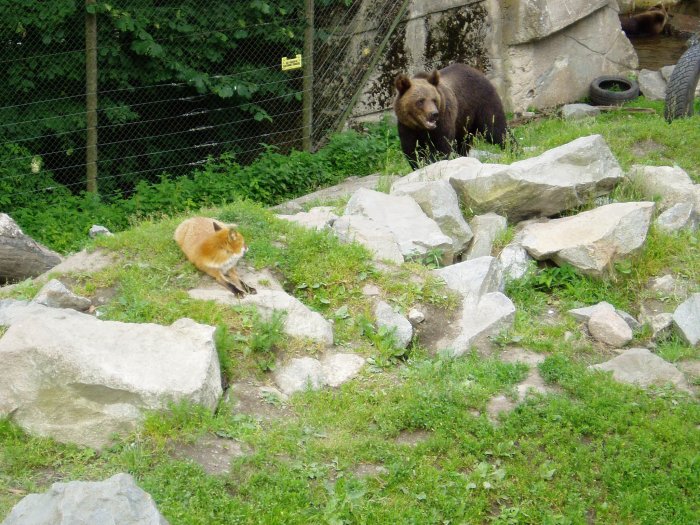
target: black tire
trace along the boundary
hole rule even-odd
[[[695,44],[686,50],[679,59],[667,84],[664,111],[665,118],[669,123],[676,118],[682,118],[692,116],[694,111],[694,105],[695,91],[700,75],[700,44]]]
[[[620,76],[602,76],[593,80],[589,89],[589,94],[591,102],[595,105],[603,105],[607,106],[616,105],[620,105],[628,101],[636,99],[639,95],[639,86],[637,82]]]

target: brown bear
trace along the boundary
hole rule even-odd
[[[660,34],[668,21],[668,14],[663,4],[659,4],[639,13],[620,17],[621,26],[624,33],[628,36],[647,36]]]
[[[413,169],[417,169],[420,162],[435,162],[441,156],[447,157],[453,150],[460,155],[467,155],[474,135],[482,135],[491,143],[504,146],[507,132],[506,119],[501,101],[494,87],[480,71],[463,64],[455,63],[438,71],[434,70],[430,73],[421,73],[410,79],[401,73],[395,80],[396,96],[394,107],[398,122],[398,131],[402,149]]]

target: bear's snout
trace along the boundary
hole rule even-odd
[[[435,129],[437,126],[437,122],[439,115],[439,111],[436,111],[428,113],[426,120],[427,126],[430,129]]]

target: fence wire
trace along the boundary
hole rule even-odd
[[[186,177],[209,159],[228,153],[245,165],[271,146],[283,153],[303,147],[305,133],[316,148],[341,127],[361,87],[407,4],[406,0],[316,0],[313,10],[313,70],[281,69],[282,58],[303,54],[309,2],[302,0],[117,0],[108,3],[97,0],[16,0],[0,3],[0,69],[5,86],[0,92],[0,207],[19,195],[51,191],[58,184],[76,193],[86,190],[86,162],[88,126],[86,96],[97,95],[97,188],[100,195],[128,196],[140,181],[154,182],[163,177]],[[97,91],[86,94],[86,55],[93,49],[97,55]],[[92,16],[97,28],[96,43],[86,38],[87,20]],[[310,123],[304,124],[304,98],[313,100]],[[313,78],[305,92],[304,75]]]

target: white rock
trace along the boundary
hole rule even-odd
[[[459,157],[452,160],[446,160],[427,165],[399,179],[392,184],[391,191],[393,193],[400,191],[405,187],[417,182],[448,181],[454,175],[459,173],[465,175],[472,173],[477,174],[483,165],[479,160],[468,157]]]
[[[691,346],[697,346],[700,342],[700,293],[694,293],[685,301],[677,307],[673,314],[673,322],[674,326],[680,334],[683,339]]]
[[[356,354],[348,353],[336,353],[326,355],[321,359],[324,381],[328,386],[337,387],[355,377],[364,365],[365,359]]]
[[[504,277],[508,280],[516,280],[524,277],[534,260],[522,246],[520,243],[511,243],[504,247],[498,257],[503,269]]]
[[[655,221],[655,225],[662,231],[668,233],[672,233],[683,229],[696,227],[696,218],[693,211],[694,207],[692,202],[681,202],[671,206],[665,211],[659,215]]]
[[[464,301],[459,322],[459,334],[452,340],[441,341],[442,353],[453,356],[459,356],[469,351],[472,346],[477,346],[483,343],[490,337],[496,335],[502,330],[511,326],[515,315],[515,308],[510,299],[500,292],[493,292],[485,295],[477,302]]]
[[[103,226],[99,225],[93,225],[89,230],[88,234],[90,238],[94,238],[100,236],[106,236],[110,237],[114,235],[110,230]]]
[[[286,395],[290,395],[296,392],[306,390],[319,390],[325,383],[323,368],[320,362],[316,359],[308,357],[294,358],[286,365],[275,370],[274,377],[276,383],[281,391]]]
[[[664,100],[666,93],[666,83],[660,71],[653,71],[646,69],[642,69],[638,75],[638,81],[641,93],[649,100]]]
[[[494,213],[489,213],[475,216],[470,220],[470,225],[474,234],[471,244],[466,254],[466,259],[473,259],[485,256],[490,256],[492,251],[494,242],[500,234],[507,229],[507,222],[506,218]]]
[[[414,308],[411,308],[408,313],[408,318],[412,325],[416,325],[422,323],[425,319],[425,315],[420,311]]]
[[[109,443],[112,434],[134,431],[146,410],[165,410],[171,402],[188,401],[214,410],[222,393],[219,363],[213,337],[214,327],[196,323],[189,319],[180,319],[168,327],[152,324],[133,324],[102,320],[70,309],[59,309],[4,300],[0,306],[2,322],[11,326],[0,340],[0,359],[4,370],[0,377],[0,418],[12,414],[13,421],[32,434],[52,437],[57,440],[99,448]]]
[[[621,168],[602,136],[593,135],[580,138],[559,147],[549,150],[538,156],[506,165],[484,164],[479,171],[459,172],[450,177],[450,181],[464,205],[475,213],[493,212],[506,216],[512,223],[533,217],[550,216],[583,204],[595,197],[609,193],[623,175]]]
[[[70,308],[79,311],[85,311],[92,305],[89,299],[77,295],[65,287],[65,285],[56,279],[52,279],[47,283],[42,288],[35,297],[33,302],[50,307],[59,308]]]
[[[627,312],[617,309],[609,303],[602,301],[595,305],[579,308],[569,310],[568,313],[573,316],[577,320],[583,322],[588,323],[593,313],[601,309],[604,309],[610,312],[615,313],[626,322],[630,329],[635,330],[641,327],[641,324],[632,316]]]
[[[689,390],[685,377],[676,367],[644,348],[633,348],[604,363],[589,366],[589,368],[605,371],[612,371],[614,379],[620,382],[634,384],[644,388],[654,385],[662,385],[670,383],[683,390]]]
[[[137,486],[133,478],[129,474],[119,473],[104,481],[96,482],[74,481],[66,483],[54,483],[49,491],[42,494],[31,494],[23,498],[12,510],[2,524],[7,525],[85,525],[89,524],[150,525],[169,525],[158,510],[152,497]]]
[[[655,338],[660,334],[664,332],[672,325],[673,321],[673,314],[669,313],[660,313],[658,314],[650,315],[644,318],[644,322],[648,324],[652,331],[652,337]]]
[[[293,215],[277,215],[278,218],[292,222],[309,229],[321,230],[332,226],[333,223],[339,216],[333,212],[334,208],[329,206],[322,206],[320,207],[315,207],[306,212],[300,212]]]
[[[192,298],[200,300],[212,300],[221,304],[237,306],[255,306],[263,317],[270,318],[274,311],[285,311],[283,330],[286,334],[294,337],[307,338],[329,346],[333,344],[333,332],[332,325],[320,314],[311,310],[299,300],[280,290],[258,289],[256,294],[238,297],[222,287],[192,289],[188,293]]]
[[[534,223],[524,227],[522,245],[537,260],[550,259],[560,265],[568,263],[585,273],[595,275],[602,275],[611,265],[617,259],[634,252],[641,247],[646,239],[654,206],[654,202],[632,202],[606,205],[577,215],[553,220],[546,223]]]
[[[606,308],[598,308],[591,316],[588,322],[588,328],[591,335],[596,340],[617,348],[622,347],[631,341],[633,337],[632,330],[625,321],[616,313]]]
[[[383,301],[379,301],[375,304],[374,311],[375,319],[378,327],[385,327],[389,329],[395,329],[396,342],[400,348],[406,348],[410,342],[413,336],[413,327],[409,321],[399,313],[395,312],[389,304]]]
[[[504,278],[502,268],[498,260],[490,255],[473,259],[435,270],[432,270],[432,274],[438,277],[446,283],[447,287],[461,294],[464,299],[470,301],[477,301],[485,294],[504,290]]]
[[[695,189],[692,180],[681,167],[633,165],[629,172],[629,177],[643,193],[644,197],[650,200],[660,196],[659,210],[664,211],[677,203],[688,202],[694,205],[694,195]]]
[[[600,110],[598,107],[587,104],[576,103],[574,104],[565,104],[561,109],[562,118],[566,120],[579,120],[594,117],[600,115]]]
[[[440,251],[442,255],[442,264],[451,264],[453,257],[453,244],[451,238],[442,233],[436,222],[425,214],[414,200],[407,196],[396,196],[365,189],[359,189],[351,198],[346,206],[345,215],[359,215],[372,219],[391,232],[405,259],[410,259],[422,256],[431,251]]]
[[[356,242],[366,247],[373,255],[373,259],[377,261],[389,261],[396,264],[400,264],[404,262],[403,254],[391,231],[383,225],[369,218],[357,215],[346,215],[338,218],[334,223],[333,228],[341,242],[349,243]]]
[[[416,182],[408,184],[396,185],[396,189],[392,189],[391,194],[399,196],[409,196],[415,200],[425,214],[437,223],[441,231],[452,239],[454,253],[458,254],[465,250],[474,235],[462,215],[456,193],[448,181],[440,180],[431,182]]]

